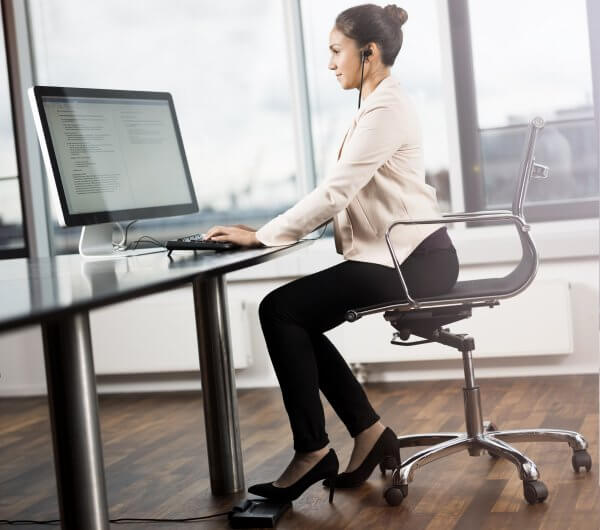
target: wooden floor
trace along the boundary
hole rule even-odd
[[[593,461],[592,472],[575,474],[571,466],[571,451],[566,444],[528,443],[518,445],[536,462],[550,495],[545,503],[530,507],[522,498],[522,485],[512,464],[483,456],[475,459],[462,452],[419,469],[404,502],[398,507],[389,507],[381,497],[386,482],[376,470],[368,482],[356,490],[337,490],[333,505],[327,503],[327,491],[319,483],[310,488],[281,520],[278,529],[362,528],[445,529],[595,529],[600,528],[600,505],[598,481],[598,376],[567,376],[509,380],[481,380],[484,416],[505,428],[554,427],[580,431],[588,440]],[[210,495],[201,398],[198,393],[102,396],[99,400],[110,512],[111,517],[190,517],[225,511],[245,495],[216,498]],[[55,519],[58,514],[47,403],[43,398],[0,399],[0,519]],[[419,383],[391,383],[367,385],[368,395],[385,422],[400,434],[463,430],[461,381]],[[239,391],[240,419],[247,484],[275,479],[291,457],[291,439],[278,388]],[[330,438],[344,467],[351,451],[351,438],[327,404],[326,411]],[[168,523],[114,526],[120,528],[229,528],[226,519],[222,518],[191,524]]]

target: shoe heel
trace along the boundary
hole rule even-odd
[[[399,467],[401,466],[401,462],[400,449],[397,447],[394,452],[393,458],[395,462],[395,467]]]
[[[398,467],[400,462],[399,455],[394,456],[392,455],[386,455],[381,462],[380,467],[383,472],[386,470],[392,470]]]
[[[336,475],[334,475],[329,478],[330,489],[329,494],[329,503],[333,502],[335,487]]]
[[[400,450],[396,436],[390,431],[391,435],[389,438],[387,446],[385,450],[385,455],[382,464],[385,469],[394,469],[401,466]]]

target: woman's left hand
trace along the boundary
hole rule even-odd
[[[215,226],[210,228],[205,234],[205,239],[209,239],[219,241],[225,241],[234,243],[244,247],[258,247],[263,245],[256,237],[256,231],[252,230],[247,227],[242,228],[239,224],[238,226]]]

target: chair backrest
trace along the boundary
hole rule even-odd
[[[530,178],[547,178],[549,171],[548,167],[535,163],[534,151],[539,131],[544,127],[544,120],[537,116],[529,123],[529,133],[526,139],[522,154],[519,174],[512,205],[512,215],[519,218],[518,222],[513,219],[520,240],[522,252],[521,260],[514,269],[502,278],[491,278],[458,282],[453,290],[440,297],[431,297],[439,299],[450,299],[457,294],[462,300],[471,299],[476,300],[491,296],[495,298],[504,298],[511,297],[523,291],[535,278],[540,263],[535,245],[529,233],[529,228],[524,217],[523,206]]]
[[[458,282],[450,292],[440,296],[434,296],[429,299],[421,299],[417,302],[424,306],[435,305],[435,301],[480,301],[487,298],[499,299],[511,297],[521,292],[532,283],[537,273],[539,262],[537,251],[524,216],[523,205],[530,178],[544,178],[548,176],[549,170],[546,166],[536,163],[534,155],[536,143],[539,131],[544,127],[544,120],[540,117],[536,117],[531,120],[521,159],[520,170],[512,204],[512,216],[519,218],[513,219],[520,241],[522,252],[521,260],[513,270],[503,277],[464,281]]]
[[[529,181],[532,176],[537,177],[548,177],[548,169],[535,163],[535,159],[533,155],[538,133],[544,126],[544,120],[540,117],[536,117],[529,123],[529,134],[523,149],[523,153],[521,157],[521,162],[519,178],[512,204],[512,213],[517,216],[523,218],[523,204],[527,191]]]
[[[545,124],[541,117],[534,117],[529,124],[529,134],[524,145],[518,182],[512,204],[512,214],[524,220],[523,205],[529,182],[531,178],[548,178],[548,168],[535,162],[534,152],[538,134]],[[513,295],[525,289],[533,280],[537,272],[539,261],[536,249],[528,231],[517,229],[521,244],[523,254],[520,264],[504,278],[507,287],[511,290]]]

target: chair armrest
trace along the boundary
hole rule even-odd
[[[439,218],[420,219],[408,220],[401,220],[393,222],[388,229],[386,233],[387,238],[392,228],[398,225],[433,224],[460,222],[475,220],[498,221],[505,221],[510,220],[521,226],[524,231],[528,230],[529,226],[525,223],[524,219],[515,215],[511,212],[507,210],[505,211],[492,211],[488,214],[487,212],[463,212],[455,214],[453,213],[445,214]]]
[[[385,237],[387,245],[392,257],[393,262],[398,273],[400,280],[408,301],[411,308],[420,308],[419,304],[410,294],[406,283],[397,257],[390,240],[390,234],[393,228],[400,225],[435,224],[461,222],[465,222],[473,220],[483,220],[487,221],[498,222],[510,220],[515,224],[517,228],[524,232],[530,231],[530,226],[525,223],[524,219],[508,211],[490,211],[489,214],[486,212],[464,212],[456,214],[449,214],[445,215],[441,218],[419,219],[393,222],[386,231]]]
[[[484,210],[486,211],[468,212],[453,212],[442,214],[442,217],[457,216],[470,216],[485,217],[490,215],[507,214],[513,213],[509,210]]]

